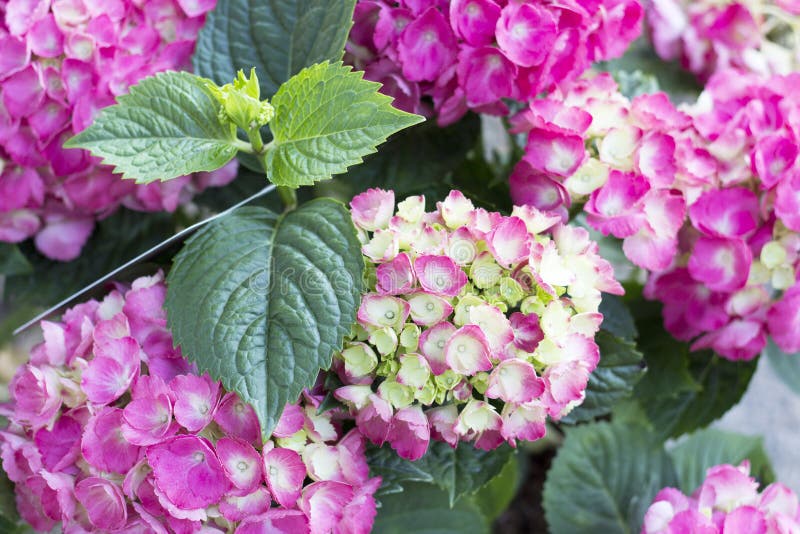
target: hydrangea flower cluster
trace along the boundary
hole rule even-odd
[[[678,339],[693,342],[693,349],[711,348],[729,359],[751,359],[764,348],[769,333],[781,349],[788,353],[800,352],[800,285],[797,281],[800,256],[800,166],[797,155],[800,150],[797,75],[768,77],[728,70],[713,76],[696,106],[677,111],[664,94],[643,95],[629,101],[619,94],[610,76],[581,80],[562,100],[550,99],[534,103],[514,120],[518,131],[529,131],[526,157],[510,179],[514,201],[548,209],[568,204],[571,198],[583,202],[588,224],[603,233],[623,239],[623,249],[628,259],[651,273],[644,295],[664,302],[665,327]]]
[[[800,2],[796,0],[653,0],[647,3],[647,18],[653,44],[659,56],[667,60],[679,60],[683,67],[692,72],[705,81],[714,73],[731,67],[763,74],[787,74],[796,70],[800,62],[800,34],[795,33],[800,26]]]
[[[17,506],[23,518],[37,530],[49,532],[59,524],[65,532],[242,533],[368,533],[375,515],[374,495],[381,478],[369,478],[364,438],[356,428],[344,435],[340,410],[317,413],[323,397],[307,390],[297,404],[288,405],[270,439],[264,440],[254,409],[207,376],[200,376],[175,347],[165,322],[163,275],[135,280],[129,288],[119,286],[100,302],[91,300],[65,312],[62,322],[42,322],[44,342],[32,350],[30,363],[20,368],[10,386],[12,402],[5,413],[12,423],[0,435],[0,453],[5,471],[16,484]]]
[[[800,507],[797,496],[791,489],[780,483],[772,483],[759,494],[757,481],[750,476],[750,466],[747,460],[739,466],[724,464],[708,469],[703,484],[689,497],[676,488],[664,488],[657,495],[645,515],[642,534],[669,534],[690,532],[700,534],[746,533],[751,534],[784,533],[800,531]]]
[[[583,229],[561,225],[560,217],[531,208],[515,208],[510,217],[477,208],[463,195],[455,190],[431,212],[425,212],[424,196],[409,197],[396,206],[394,192],[372,189],[353,198],[350,211],[362,238],[369,287],[358,312],[358,322],[342,351],[335,356],[333,368],[343,383],[333,394],[351,409],[361,432],[375,444],[389,443],[403,457],[414,461],[424,454],[431,438],[456,446],[459,441],[469,441],[483,449],[493,449],[503,442],[532,441],[544,436],[546,416],[557,420],[583,400],[588,378],[598,363],[599,351],[594,339],[603,318],[598,311],[602,291],[621,294],[623,288],[615,281],[611,266],[597,254],[597,246]]]
[[[356,6],[355,21],[346,49],[346,61],[365,73],[365,78],[382,83],[384,92],[395,98],[394,105],[406,111],[437,117],[440,126],[454,123],[470,109],[489,114],[504,115],[509,111],[503,99],[526,101],[578,77],[595,61],[619,56],[639,34],[643,12],[637,0],[571,0],[566,2],[507,0],[441,0],[431,1],[409,0],[360,0]]]
[[[99,109],[114,103],[114,98],[143,78],[161,71],[187,69],[198,31],[203,23],[206,12],[214,7],[216,0],[115,0],[107,1],[71,0],[0,0],[0,241],[19,242],[34,236],[37,249],[51,259],[66,261],[76,258],[92,231],[95,223],[122,205],[132,209],[150,211],[173,211],[200,189],[229,182],[235,176],[235,165],[213,173],[200,173],[165,182],[140,185],[119,178],[86,151],[62,148],[63,142],[89,125]]]

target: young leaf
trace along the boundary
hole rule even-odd
[[[512,454],[512,449],[506,445],[490,451],[480,450],[468,443],[461,443],[454,449],[445,443],[432,441],[427,452],[421,459],[414,462],[400,459],[392,449],[386,446],[369,452],[368,461],[373,474],[383,477],[384,493],[396,492],[406,481],[423,482],[436,484],[447,492],[451,506],[463,496],[475,493],[500,473]]]
[[[707,469],[720,464],[728,464],[737,465],[746,459],[750,461],[752,474],[758,478],[763,485],[773,482],[775,476],[763,445],[763,438],[755,436],[748,436],[712,429],[706,429],[693,434],[669,451],[675,467],[680,484],[679,488],[686,494],[691,494],[698,488],[705,478]]]
[[[219,116],[220,106],[200,77],[184,72],[164,72],[144,79],[130,89],[129,94],[118,97],[117,104],[104,108],[91,126],[65,143],[66,148],[85,148],[111,166],[125,178],[135,179],[139,184],[160,180],[164,181],[195,172],[216,170],[232,159],[237,153],[235,131],[233,125],[221,123]]]
[[[665,486],[675,486],[677,481],[672,461],[661,445],[641,427],[604,423],[594,423],[567,430],[567,436],[552,465],[545,484],[543,498],[546,519],[552,534],[634,534],[639,532],[644,514],[657,492]]]
[[[596,337],[601,357],[599,365],[590,376],[586,391],[586,397],[582,404],[561,420],[569,424],[588,421],[596,417],[610,414],[617,403],[631,396],[635,385],[645,373],[646,369],[642,354],[637,350],[633,342],[613,335],[602,329]]]
[[[229,82],[239,69],[257,68],[262,97],[271,98],[283,83],[306,67],[320,62],[340,60],[352,22],[355,0],[274,0],[258,2],[243,0],[218,0],[215,9],[207,14],[205,23],[199,33],[193,60],[194,72],[220,84]]]
[[[328,199],[318,199],[280,217],[264,208],[243,208],[206,226],[190,239],[176,258],[168,279],[166,306],[174,338],[188,358],[254,406],[265,436],[271,433],[286,403],[296,401],[303,388],[312,386],[320,369],[329,367],[334,351],[340,349],[344,337],[354,323],[360,299],[364,266],[359,243],[349,213],[341,203]]]
[[[363,72],[355,72],[340,63],[320,63],[305,69],[282,85],[272,100],[276,115],[270,124],[273,140],[267,152],[265,161],[269,179],[277,185],[295,187],[329,179],[332,175],[345,172],[349,166],[362,162],[363,157],[376,151],[376,146],[384,142],[389,135],[425,120],[421,117],[391,107],[392,98],[379,93],[380,84],[363,80]]]
[[[435,485],[423,483],[409,483],[404,487],[404,491],[383,497],[373,528],[373,534],[441,534],[448,533],[471,534],[486,534],[490,533],[488,521],[481,510],[471,498],[460,499],[451,509],[447,494]]]

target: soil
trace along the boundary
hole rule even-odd
[[[524,478],[517,493],[508,510],[495,521],[493,528],[494,534],[544,534],[548,532],[542,505],[542,493],[546,475],[556,451],[551,449],[527,457],[526,468],[523,472]]]

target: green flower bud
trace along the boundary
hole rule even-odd
[[[763,246],[761,251],[760,258],[761,262],[769,269],[774,269],[786,262],[787,256],[785,248],[778,241],[770,241]]]
[[[498,265],[491,254],[487,252],[482,252],[471,265],[469,275],[470,279],[475,286],[481,289],[486,289],[498,283],[502,277],[503,269],[500,265]]]
[[[400,384],[394,381],[386,380],[378,387],[379,394],[397,409],[400,409],[408,406],[414,401],[414,389],[410,387]]]
[[[397,374],[397,381],[402,384],[408,386],[418,389],[422,388],[427,382],[431,374],[430,369],[424,362],[424,360],[420,355],[414,354],[404,354],[399,357],[400,368]]]
[[[453,323],[457,326],[462,326],[465,324],[469,323],[469,311],[472,306],[486,304],[486,301],[472,294],[468,294],[460,298],[454,310],[454,314]]]
[[[246,131],[256,131],[270,121],[274,116],[274,108],[269,102],[260,100],[260,89],[257,76],[253,67],[249,78],[245,76],[244,71],[239,70],[233,83],[226,84],[221,87],[216,86],[213,82],[208,81],[206,85],[220,104],[224,118]]]
[[[357,377],[368,375],[375,369],[378,364],[378,358],[372,349],[364,343],[352,343],[340,353],[345,363],[345,369],[348,374]]]
[[[484,394],[488,386],[489,374],[486,372],[479,372],[469,380],[477,393]]]
[[[499,289],[499,293],[506,303],[511,307],[516,307],[525,296],[525,292],[520,284],[515,280],[509,277],[503,277],[500,282]]]
[[[368,339],[370,344],[374,346],[382,356],[386,356],[392,354],[396,351],[398,344],[398,336],[392,327],[384,327],[383,328],[377,329],[371,332]]]
[[[406,324],[401,333],[399,339],[400,346],[408,352],[412,352],[417,351],[420,334],[420,327],[414,324]]]
[[[544,311],[546,306],[537,296],[529,296],[523,300],[520,306],[520,311],[525,314],[535,313],[540,316]]]
[[[435,376],[434,380],[435,380],[437,386],[444,389],[448,391],[455,387],[460,381],[461,377],[452,370],[449,369],[440,375]]]
[[[415,399],[419,402],[424,405],[429,405],[433,404],[436,399],[437,389],[434,380],[429,379],[425,383],[422,388],[415,391]]]
[[[376,373],[381,376],[390,377],[395,377],[400,367],[399,362],[395,359],[387,359],[381,361],[376,370]]]

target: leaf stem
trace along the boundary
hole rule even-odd
[[[233,141],[233,144],[239,151],[244,152],[249,154],[253,154],[254,152],[253,148],[250,144],[238,139]]]
[[[297,198],[296,191],[294,188],[287,186],[278,186],[277,189],[285,208],[285,211],[290,211],[296,208],[298,203]]]
[[[259,128],[256,127],[247,131],[248,138],[250,141],[253,150],[255,154],[262,154],[264,150],[264,145],[263,140],[261,136]]]

